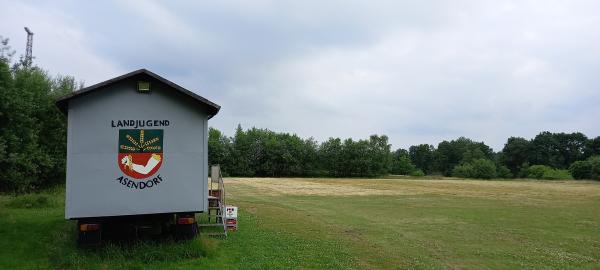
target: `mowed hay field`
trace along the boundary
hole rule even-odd
[[[404,179],[346,179],[226,178],[225,183],[229,202],[240,207],[239,231],[230,235],[227,240],[200,238],[182,244],[169,241],[144,241],[120,245],[113,243],[97,250],[77,250],[74,245],[74,224],[63,220],[64,206],[62,189],[49,190],[40,194],[18,196],[0,195],[0,269],[36,268],[79,269],[197,269],[204,268],[227,269],[532,269],[600,269],[600,182],[571,181],[487,181],[448,179],[426,180]]]
[[[334,179],[228,179],[227,184],[235,202],[277,231],[290,234],[300,238],[319,239],[323,242],[337,242],[352,267],[364,269],[414,268],[419,269],[492,269],[543,268],[600,269],[600,183],[592,182],[434,180]]]

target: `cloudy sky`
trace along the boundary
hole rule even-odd
[[[72,75],[90,85],[139,68],[147,68],[221,105],[223,110],[209,122],[231,136],[236,124],[289,132],[323,141],[329,137],[364,138],[372,134],[387,134],[394,148],[421,143],[437,144],[441,140],[464,136],[487,143],[499,151],[509,136],[533,137],[542,130],[571,132],[580,131],[591,137],[600,136],[600,1],[398,1],[113,1],[0,1],[0,35],[10,38],[12,47],[20,54],[24,53],[26,35],[22,26],[29,26],[35,34],[33,51],[36,64],[54,74]]]

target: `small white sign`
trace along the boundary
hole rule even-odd
[[[238,208],[235,206],[226,206],[225,213],[225,218],[228,219],[237,219],[237,212]]]

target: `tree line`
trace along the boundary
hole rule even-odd
[[[220,164],[224,173],[233,176],[256,176],[261,177],[304,176],[359,177],[379,176],[391,174],[421,176],[426,174],[472,178],[512,178],[567,179],[574,178],[599,179],[593,173],[595,169],[599,169],[600,153],[600,137],[589,139],[582,133],[560,133],[542,132],[530,140],[518,137],[510,137],[500,152],[495,152],[483,142],[477,142],[462,136],[454,140],[440,142],[436,147],[429,144],[414,145],[406,149],[397,149],[393,151],[386,135],[373,135],[366,139],[359,140],[332,138],[320,143],[311,138],[303,139],[294,134],[273,132],[267,129],[252,128],[244,130],[239,124],[233,137],[229,137],[213,127],[209,131],[209,164]]]
[[[483,174],[490,177],[476,177],[481,178],[501,177],[508,178],[516,177],[531,178],[546,178],[550,179],[561,178],[570,178],[573,170],[572,165],[578,161],[586,163],[586,159],[600,154],[600,137],[590,138],[579,132],[569,133],[554,133],[543,131],[530,140],[519,137],[510,137],[500,152],[494,153],[491,148],[481,142],[475,142],[463,137],[450,141],[444,141],[438,144],[437,148],[432,145],[424,144],[409,147],[409,154],[416,167],[427,173],[437,173],[447,176],[453,176],[468,177],[473,170],[487,168],[488,173]],[[592,178],[579,174],[574,174],[574,178]],[[546,172],[545,176],[535,173],[541,171]]]
[[[274,132],[266,129],[252,128],[245,131],[238,125],[234,137],[227,137],[220,131],[214,128],[209,129],[208,151],[210,164],[220,164],[224,173],[233,176],[268,176],[272,177],[287,176],[313,176],[318,175],[341,176],[371,176],[387,174],[392,163],[392,157],[387,136],[372,135],[369,139],[359,140],[333,138],[319,145],[313,138],[304,139],[294,134]]]

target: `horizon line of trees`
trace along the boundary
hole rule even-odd
[[[590,139],[580,132],[568,133],[552,133],[545,130],[530,140],[519,137],[509,137],[501,152],[495,152],[483,142],[479,142],[463,137],[448,141],[444,140],[435,147],[429,144],[422,144],[392,150],[386,135],[372,135],[367,139],[356,140],[335,138],[319,143],[312,138],[304,139],[295,134],[281,133],[255,127],[245,130],[239,124],[233,137],[229,137],[213,127],[209,128],[209,164],[220,164],[224,174],[229,176],[264,177],[305,176],[358,177],[370,177],[390,174],[419,176],[426,175],[438,175],[468,178],[518,178],[559,179],[600,179],[592,171],[600,169],[600,158],[595,158],[600,152],[600,136]]]

